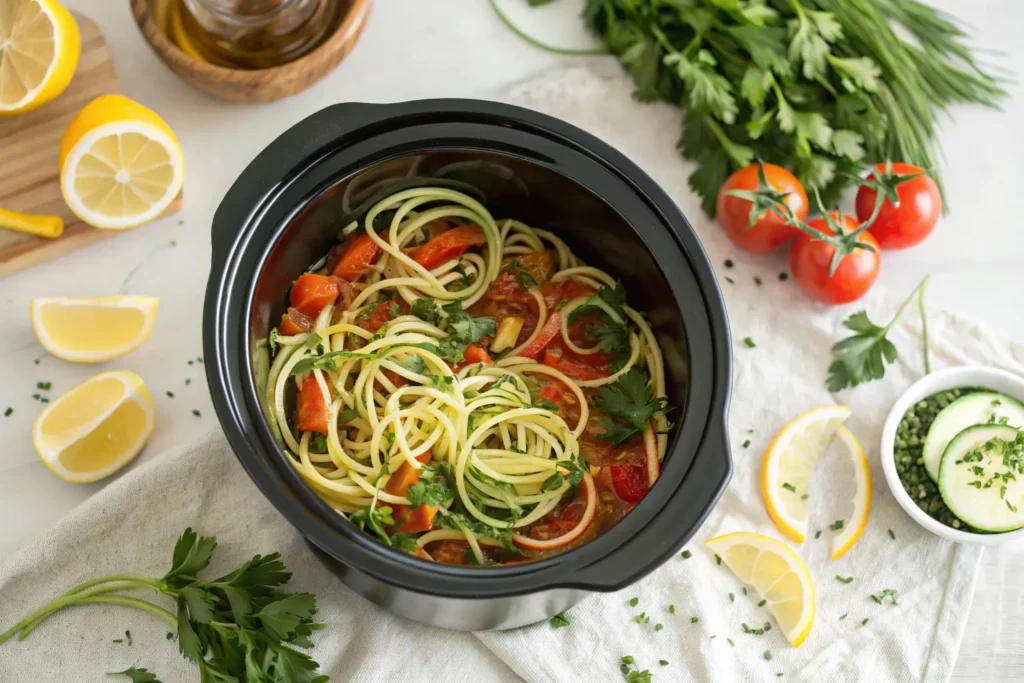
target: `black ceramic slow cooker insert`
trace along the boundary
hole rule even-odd
[[[235,454],[261,491],[325,558],[327,564],[349,587],[393,612],[423,622],[456,629],[511,628],[545,619],[576,604],[591,591],[616,591],[657,568],[692,536],[718,499],[732,473],[725,424],[731,376],[729,333],[723,301],[709,262],[693,230],[668,196],[632,162],[598,139],[564,122],[515,106],[472,100],[428,100],[386,105],[342,104],[327,108],[294,125],[255,158],[229,190],[215,214],[212,229],[212,265],[204,311],[204,354],[216,412]],[[664,352],[669,403],[679,407],[671,417],[676,423],[659,479],[641,502],[616,525],[577,549],[533,563],[482,568],[439,565],[390,549],[363,534],[314,494],[289,464],[264,419],[259,375],[267,356],[262,341],[287,307],[286,294],[291,282],[328,251],[342,227],[386,195],[406,187],[443,184],[477,196],[496,218],[512,217],[559,234],[579,257],[622,280],[634,307],[646,314]]]

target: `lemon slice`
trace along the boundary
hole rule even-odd
[[[80,38],[77,25],[70,12],[52,0],[1,0],[0,5],[0,115],[12,115],[28,112],[56,98],[69,84],[76,70],[80,54]]]
[[[762,459],[761,484],[763,498],[769,515],[779,530],[788,537],[800,544],[806,539],[810,477],[815,466],[826,450],[837,430],[852,411],[847,406],[833,405],[819,408],[803,413],[784,426],[771,441]]]
[[[152,221],[164,212],[180,191],[184,172],[184,162],[182,150],[172,130],[155,112],[123,96],[112,94],[98,97],[83,108],[70,123],[63,136],[60,153],[61,190],[66,203],[76,216],[89,225],[105,229],[127,229]]]
[[[739,580],[751,586],[764,599],[787,639],[795,647],[802,644],[812,628],[816,608],[814,584],[810,572],[799,556],[784,542],[764,535],[750,532],[737,532],[716,537],[706,541],[707,548],[719,557]]]
[[[853,501],[853,512],[849,520],[845,520],[842,529],[833,536],[831,543],[831,559],[835,560],[844,555],[860,538],[867,524],[872,502],[871,489],[872,484],[870,469],[865,453],[857,440],[850,430],[841,425],[836,432],[836,438],[843,446],[844,453],[849,459],[854,469],[855,491]]]
[[[32,326],[39,343],[50,353],[65,360],[76,362],[101,362],[121,356],[141,346],[148,338],[152,330],[159,301],[156,297],[140,296],[103,296],[99,297],[57,297],[32,299],[30,306]]]
[[[71,483],[86,483],[99,480],[119,470],[138,455],[153,430],[154,410],[152,399],[141,378],[127,370],[98,374],[74,388],[49,405],[34,422],[32,436],[34,446],[45,465],[58,476]]]

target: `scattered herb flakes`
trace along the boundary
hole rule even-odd
[[[748,348],[756,348],[756,344],[752,338],[748,336],[749,337],[745,337],[743,341],[745,346]]]
[[[886,598],[890,599],[893,605],[897,605],[897,591],[892,589],[886,588],[878,595],[871,595],[872,600],[879,604],[883,604]]]
[[[43,390],[50,390],[52,386],[52,382],[46,381],[39,381],[36,385],[38,389]]]
[[[681,557],[684,559],[689,559],[692,555],[691,551],[687,550],[683,550],[681,553]]]
[[[731,638],[727,638],[726,640],[731,647],[735,647],[735,643],[734,642]]]
[[[4,410],[4,415],[5,417],[9,417],[14,411],[15,410],[11,407],[7,407],[5,411]]]
[[[734,602],[735,601],[735,597],[734,593],[730,592],[728,595],[730,602]]]
[[[193,409],[192,412],[193,415],[197,417],[200,417],[201,415],[200,411],[197,409]]]
[[[629,606],[634,607],[638,604],[638,597],[632,597],[628,602]]]
[[[713,634],[708,638],[711,640],[715,639],[718,636],[714,634]]]
[[[633,617],[633,620],[637,623],[648,624],[651,618],[644,612],[642,612]]]
[[[725,277],[725,280],[730,284],[735,284],[735,282],[732,278],[728,277]]]
[[[761,278],[757,276],[756,275],[753,279],[755,285],[760,286],[763,284]]]
[[[784,281],[788,280],[789,274],[785,272],[780,272],[778,276],[778,280],[780,281]]]
[[[782,488],[791,492],[795,492],[796,490],[795,486],[787,482],[782,483]]]
[[[766,603],[767,602],[766,599],[763,599],[757,603],[757,607],[763,607]]]
[[[690,620],[690,623],[697,623],[699,622],[699,618],[696,616],[692,616]]]
[[[166,395],[170,398],[174,398],[174,394],[172,391],[168,390],[167,392],[166,390]]]
[[[118,643],[119,644],[124,642],[124,640],[120,638],[115,638],[117,639],[112,639],[113,644],[114,643]]]
[[[125,636],[127,640],[129,646],[133,645],[132,644],[132,637],[129,629],[125,631]]]
[[[562,628],[567,626],[571,623],[569,621],[563,612],[555,615],[550,618],[548,622],[551,627],[555,629]]]
[[[190,385],[191,381],[190,377],[185,379],[185,384],[186,386]]]
[[[204,364],[204,360],[202,356],[196,358],[196,362],[197,362],[200,364]]]
[[[742,623],[741,626],[744,633],[754,635],[764,635],[767,629],[761,628],[752,628],[748,625],[746,623]]]
[[[668,607],[668,612],[671,614],[675,614],[675,608],[674,604],[670,604]]]
[[[775,677],[780,677],[784,676],[784,673],[780,672],[779,672],[775,674],[777,676]]]
[[[716,562],[717,565],[721,565],[722,559],[721,561],[721,557],[717,554],[714,555]]]
[[[175,634],[171,632],[167,632],[165,638],[166,636],[166,640],[173,640]]]
[[[854,580],[854,576],[844,577],[836,574],[835,579],[838,581],[845,584],[849,584]]]
[[[45,397],[41,397],[40,400],[41,403],[48,403],[49,401],[49,399]]]
[[[806,500],[809,498],[809,494],[805,494],[807,493],[801,495],[801,500]]]
[[[744,586],[742,589],[743,594],[744,596],[748,595],[748,591],[746,587]]]
[[[187,364],[191,366],[192,365],[194,364],[194,361],[190,359],[190,360],[187,361]]]
[[[37,393],[36,393],[32,395],[32,397],[33,399],[38,401],[41,397],[41,395]]]
[[[828,527],[833,531],[837,531],[843,529],[844,525],[844,520],[836,520],[833,524]]]
[[[864,618],[861,623],[862,626],[867,624],[869,620],[869,618]]]
[[[734,262],[730,259],[726,259],[724,262],[725,267],[728,268],[733,268],[734,266]]]
[[[34,363],[35,365],[39,365],[40,363],[40,359],[36,358],[38,359],[34,359]]]
[[[814,538],[817,539],[821,537],[822,532],[823,531],[820,530],[816,531],[815,536]]]
[[[873,594],[869,597],[877,604],[882,604],[882,602],[881,598]]]
[[[839,617],[840,622],[841,621],[846,619],[848,615],[848,613],[845,613]]]
[[[772,659],[772,655],[770,651],[769,650],[765,650],[762,656],[764,660],[769,661]]]
[[[176,240],[170,240],[169,242],[169,246],[172,247],[176,247],[177,245],[177,244]]]
[[[751,440],[749,439],[745,439],[742,445],[743,448],[747,448],[750,446],[751,442]]]
[[[664,666],[668,666],[669,664],[670,663],[666,660],[663,659],[659,660],[659,665]]]
[[[659,631],[663,629],[663,625],[660,623],[656,623],[654,626],[654,630],[655,632]]]
[[[892,529],[887,529],[888,534],[892,540],[896,540],[896,538],[895,534]]]

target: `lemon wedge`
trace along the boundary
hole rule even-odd
[[[73,483],[86,483],[99,480],[119,470],[138,455],[152,432],[154,424],[154,409],[152,399],[140,377],[128,371],[115,371],[96,375],[64,394],[48,406],[34,422],[32,434],[33,443],[44,464],[60,478]]]
[[[140,296],[102,296],[98,297],[57,297],[32,299],[30,306],[32,327],[39,342],[51,355],[73,362],[101,362],[121,356],[141,346],[151,334],[159,301],[156,297]]]
[[[52,100],[65,90],[74,75],[80,56],[80,38],[77,25],[71,13],[52,0],[3,0],[0,4],[0,116],[20,114],[30,111]]]
[[[833,405],[819,408],[802,413],[784,426],[771,441],[763,456],[761,475],[761,489],[767,512],[781,533],[798,543],[803,543],[807,534],[809,484],[814,467],[825,452],[835,433],[852,412],[847,406]]]
[[[774,538],[751,532],[737,532],[719,536],[706,541],[706,547],[721,558],[723,562],[740,581],[753,587],[767,605],[789,642],[795,647],[802,644],[812,628],[816,608],[814,584],[810,572],[799,556],[785,543]]]
[[[831,559],[835,560],[844,555],[859,539],[865,530],[871,508],[872,500],[871,490],[872,484],[870,469],[865,453],[852,432],[844,426],[840,426],[836,433],[836,439],[843,445],[844,455],[848,458],[854,469],[855,490],[853,500],[853,512],[849,520],[845,520],[842,529],[833,536],[831,543]]]
[[[70,123],[63,136],[60,152],[60,174],[62,194],[70,209],[84,222],[98,228],[119,230],[135,227],[153,220],[165,211],[180,191],[184,172],[184,160],[181,148],[172,130],[155,112],[121,95],[112,94],[98,97],[83,108]]]

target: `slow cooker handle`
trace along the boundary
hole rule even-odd
[[[568,582],[573,587],[604,592],[617,590],[639,579],[673,555],[692,537],[704,522],[728,484],[733,468],[725,425],[713,428],[702,443],[682,484],[653,520],[630,541],[602,559],[573,573]],[[690,532],[681,538],[678,534],[679,527],[689,528]]]
[[[216,269],[222,265],[226,254],[248,226],[253,225],[264,204],[292,181],[300,169],[306,168],[318,158],[333,152],[346,137],[356,130],[382,118],[381,108],[388,106],[359,103],[342,103],[327,107],[298,122],[274,140],[250,162],[225,195],[214,215],[211,232],[212,247],[211,266]]]

